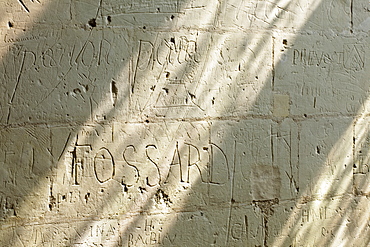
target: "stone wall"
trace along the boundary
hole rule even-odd
[[[0,246],[368,246],[370,242],[370,178],[369,85],[370,4],[365,0],[285,0],[279,1],[245,0],[103,0],[17,1],[5,0],[0,11]]]

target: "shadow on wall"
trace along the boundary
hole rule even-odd
[[[165,2],[139,1],[111,1],[7,2],[2,15],[0,107],[1,137],[0,213],[2,218],[0,237],[2,246],[310,246],[367,246],[369,242],[369,189],[367,95],[369,86],[366,78],[368,34],[366,4],[355,0],[339,2],[303,1],[189,1],[169,0]]]

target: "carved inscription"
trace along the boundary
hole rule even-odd
[[[136,227],[140,231],[134,232],[129,233],[127,239],[127,247],[140,246],[155,246],[159,245],[163,243],[169,242],[173,244],[177,235],[169,236],[163,232],[164,222],[161,220],[149,218],[145,220],[143,224]]]
[[[133,0],[129,0],[121,3],[110,6],[112,13],[117,14],[123,14],[146,13],[172,13],[179,12],[180,10],[180,5],[179,0],[158,1],[148,0],[143,0],[137,1]]]
[[[103,183],[114,177],[115,171],[115,166],[113,158],[111,154],[108,149],[104,148],[103,148],[95,155],[94,162],[94,172],[97,180],[101,183]]]
[[[100,41],[87,41],[84,45],[77,41],[69,46],[64,45],[60,43],[49,45],[45,44],[45,45],[34,50],[25,44],[18,44],[9,48],[11,53],[32,53],[34,57],[32,61],[33,65],[41,66],[48,68],[58,67],[61,69],[67,65],[72,66],[78,63],[82,66],[88,67],[95,66],[102,64],[110,64],[111,41],[104,39]],[[16,61],[21,58],[21,56],[17,56],[15,62],[20,67],[23,61]],[[6,42],[11,42],[13,41],[7,38]],[[57,34],[49,34],[53,36]]]
[[[182,143],[176,142],[173,154],[168,166],[168,172],[161,171],[159,165],[151,155],[152,150],[160,150],[156,145],[152,144],[146,145],[145,150],[141,155],[148,161],[148,164],[154,168],[149,176],[142,178],[139,166],[133,157],[139,154],[136,153],[137,148],[133,145],[127,145],[122,153],[123,160],[125,161],[125,165],[131,169],[131,176],[124,175],[121,182],[126,186],[131,186],[139,182],[139,179],[143,179],[148,186],[155,186],[172,182],[185,183],[190,183],[191,179],[190,175],[192,170],[197,172],[200,176],[202,182],[221,185],[226,183],[230,178],[230,173],[227,156],[221,148],[217,145],[212,143],[205,147],[200,148],[190,143]],[[95,154],[92,168],[91,150],[91,146],[76,146],[73,152],[72,175],[72,183],[75,185],[80,185],[85,177],[91,177],[92,169],[96,180],[100,183],[104,183],[115,177],[117,167],[114,160],[119,158],[114,158],[111,152],[106,148],[102,148]],[[201,155],[200,149],[207,152],[207,156]],[[145,169],[150,169],[146,166]]]
[[[139,48],[136,66],[135,77],[136,79],[138,77],[138,73],[146,71],[147,72],[153,71],[159,73],[156,75],[158,79],[163,76],[172,84],[181,83],[185,75],[177,73],[179,75],[171,75],[172,71],[165,71],[174,66],[179,66],[179,65],[198,61],[197,46],[196,40],[189,40],[185,35],[178,38],[173,37],[169,38],[165,38],[160,42],[152,43],[151,41],[139,40]],[[134,92],[135,84],[132,87],[132,92]],[[179,70],[185,70],[181,66]]]
[[[301,210],[301,221],[302,223],[306,223],[319,220],[323,220],[327,219],[327,208],[324,206],[317,209],[312,209],[305,207],[304,206]]]
[[[53,119],[61,119],[66,117],[70,119],[85,121],[87,119],[106,118],[106,114],[94,110],[102,99],[105,95],[110,94],[112,103],[108,106],[118,108],[122,107],[116,104],[122,95],[118,90],[122,88],[117,81],[117,71],[121,70],[121,66],[110,66],[126,59],[128,49],[121,49],[127,44],[121,41],[119,46],[110,46],[115,39],[125,39],[120,36],[113,37],[108,33],[100,38],[100,31],[92,33],[86,40],[82,31],[67,33],[63,31],[49,31],[46,36],[40,33],[42,39],[37,43],[30,40],[11,40],[10,35],[6,37],[7,41],[14,41],[15,44],[6,44],[1,51],[12,56],[8,61],[2,60],[0,71],[5,77],[0,83],[4,95],[0,101],[1,106],[7,106],[6,116],[3,117],[3,122],[8,123],[22,119],[22,121],[45,121],[48,114]],[[66,40],[59,39],[65,36],[73,35],[80,38]],[[60,107],[56,107],[53,96],[58,95]],[[99,82],[106,81],[112,81],[111,85]]]
[[[356,125],[355,126],[355,134],[354,138],[355,150],[355,161],[353,165],[353,172],[354,174],[358,174],[369,175],[370,173],[370,155],[369,151],[370,145],[370,134],[368,122],[370,120],[367,118],[363,119],[360,119]]]
[[[138,46],[138,53],[134,70],[134,77],[131,83],[131,92],[133,96],[132,100],[138,109],[144,110],[153,107],[157,116],[166,115],[168,107],[173,109],[170,111],[176,111],[176,108],[185,107],[197,107],[195,91],[197,83],[197,78],[199,71],[200,53],[197,41],[197,35],[181,36],[175,34],[171,37],[158,37],[154,41],[144,40],[140,40]]]
[[[347,69],[358,71],[364,69],[365,59],[365,50],[362,44],[348,44],[344,46],[342,51],[337,51],[329,52],[321,51],[306,49],[294,49],[293,51],[292,64],[295,65],[320,66],[331,65],[340,65]]]
[[[1,2],[0,47],[0,247],[57,246],[96,247],[123,246],[132,247],[149,246],[370,246],[370,91],[369,70],[370,9],[366,0],[315,1],[208,0],[75,0],[6,0]]]
[[[20,198],[19,198],[12,196],[8,196],[1,194],[0,195],[0,218],[4,218],[7,216],[17,216],[17,212],[18,208],[20,205]]]

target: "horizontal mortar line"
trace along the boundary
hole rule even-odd
[[[16,128],[34,126],[45,127],[49,128],[58,127],[70,127],[93,126],[99,124],[110,124],[115,123],[128,124],[160,124],[166,122],[166,123],[187,122],[198,122],[221,121],[230,121],[253,120],[270,120],[274,122],[280,122],[285,119],[291,119],[298,122],[302,122],[313,119],[315,120],[322,119],[332,119],[336,118],[341,119],[350,118],[355,120],[361,118],[370,116],[370,114],[362,115],[354,115],[350,114],[346,115],[342,114],[332,115],[324,115],[310,115],[306,117],[300,116],[295,116],[284,118],[267,115],[253,115],[225,117],[220,117],[178,118],[171,118],[149,117],[142,121],[121,121],[117,120],[101,121],[87,121],[85,122],[79,121],[59,122],[61,121],[49,122],[41,122],[27,123],[27,122],[7,124],[0,124],[0,128]],[[150,120],[150,123],[147,123],[146,120]]]
[[[40,226],[44,225],[77,223],[81,223],[103,221],[109,221],[122,220],[129,219],[133,217],[143,216],[157,216],[164,215],[169,216],[184,213],[191,213],[210,212],[216,209],[223,210],[228,210],[230,206],[230,202],[226,202],[221,204],[213,204],[195,207],[190,206],[188,207],[175,208],[171,208],[166,212],[164,213],[159,210],[156,212],[150,212],[150,210],[144,210],[132,212],[132,211],[126,214],[122,214],[113,216],[101,215],[102,216],[86,217],[81,220],[81,217],[75,218],[74,217],[68,218],[58,218],[58,221],[48,220],[43,221],[36,218],[28,219],[30,221],[19,222],[23,219],[21,218],[14,219],[21,224],[14,225],[15,222],[8,219],[0,222],[1,227],[3,229],[15,227]],[[361,195],[361,196],[350,194],[345,194],[318,199],[308,200],[300,203],[301,197],[291,199],[287,199],[279,200],[279,203],[274,205],[274,207],[283,206],[287,203],[295,203],[300,205],[304,205],[311,202],[319,200],[324,201],[335,199],[350,199],[354,197],[366,197],[366,195]],[[232,208],[239,208],[246,207],[251,208],[255,207],[254,202],[252,201],[250,202],[239,202],[232,203]],[[4,221],[10,221],[3,224],[1,225]],[[264,201],[271,201],[269,200],[261,200]]]
[[[211,27],[207,28],[203,27],[186,26],[174,27],[172,25],[168,27],[158,26],[146,26],[145,32],[179,32],[183,31],[192,32],[190,31],[196,32],[196,31],[200,32],[224,34],[227,33],[234,34],[240,34],[240,30],[245,34],[259,34],[263,33],[272,35],[278,32],[272,28],[245,28],[245,29],[238,27]],[[49,28],[53,27],[57,28],[56,31],[63,31],[67,27],[71,30],[77,30],[90,31],[93,29],[96,31],[101,31],[107,29],[122,29],[122,31],[129,30],[135,30],[140,29],[141,31],[143,25],[106,25],[108,24],[100,25],[98,24],[96,27],[89,29],[82,28],[79,26],[82,22],[78,22],[74,23],[71,23],[71,25],[75,24],[78,26],[72,27],[69,25],[62,26],[55,24],[38,24],[29,29],[36,31],[44,31],[44,29],[38,29],[38,27],[43,28],[41,27],[46,26]],[[310,30],[310,32],[300,30],[288,29],[281,29],[278,33],[285,34],[292,34],[304,36],[309,36],[316,35],[323,36],[327,33],[324,31],[320,31]],[[348,37],[348,35],[340,35],[337,37]],[[0,25],[0,27],[6,28],[6,26]],[[350,37],[356,37],[354,34]],[[46,38],[54,38],[52,37],[43,37]],[[13,43],[11,42],[7,42],[8,44]],[[25,43],[28,40],[24,40]],[[330,32],[326,32],[329,34]]]
[[[134,11],[132,12],[120,12],[104,13],[103,17],[104,16],[108,15],[112,17],[126,15],[140,14],[151,15],[171,14],[183,14],[186,12],[180,11],[168,11],[152,12],[138,11]]]

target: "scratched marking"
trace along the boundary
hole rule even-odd
[[[22,0],[18,0],[19,3],[26,12],[29,13],[30,12],[26,5],[24,4]]]

